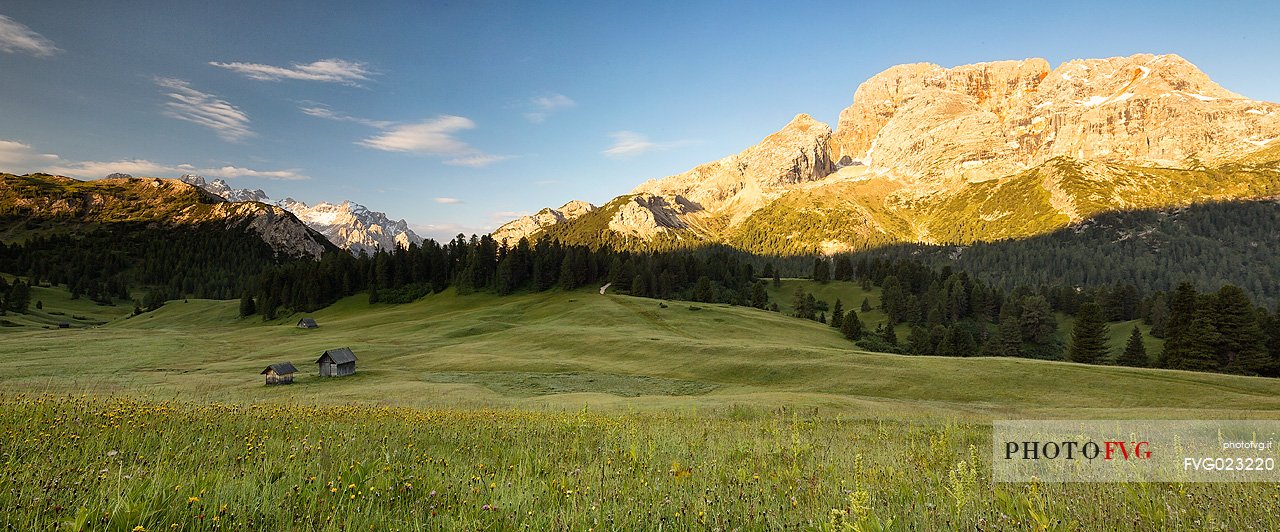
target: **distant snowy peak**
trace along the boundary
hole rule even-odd
[[[334,244],[355,253],[372,252],[378,249],[392,250],[398,247],[407,247],[411,244],[421,244],[423,239],[412,231],[405,220],[392,221],[384,213],[370,210],[364,206],[347,200],[338,204],[321,202],[311,206],[290,197],[273,204],[292,213],[310,227],[321,233]],[[233,189],[224,180],[218,179],[208,182],[201,176],[189,174],[180,177],[181,181],[200,187],[211,193],[233,202],[250,202],[273,203],[263,190]]]
[[[182,181],[202,188],[229,201],[236,202],[252,201],[256,202],[269,203],[270,199],[262,189],[253,190],[245,189],[232,189],[223,179],[215,179],[211,182],[207,182],[202,176],[191,174],[186,174],[178,178]]]
[[[291,198],[287,198],[275,204],[293,213],[308,225],[325,235],[335,244],[357,253],[362,251],[371,252],[377,249],[393,250],[397,247],[407,247],[411,244],[421,244],[423,239],[411,230],[405,220],[390,220],[383,212],[371,211],[362,205],[347,201],[338,204],[322,202],[309,206],[305,203]]]

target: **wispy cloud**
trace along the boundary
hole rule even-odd
[[[456,166],[483,167],[512,158],[513,156],[488,154],[455,137],[455,133],[476,128],[476,124],[469,118],[451,115],[442,115],[435,118],[409,123],[376,120],[353,116],[332,110],[326,105],[313,102],[304,102],[299,111],[310,116],[331,120],[361,124],[382,131],[355,143],[360,146],[381,151],[411,153],[441,157],[444,164]]]
[[[355,123],[379,129],[384,129],[395,125],[395,122],[374,120],[353,116],[337,112],[324,105],[310,102],[306,102],[303,106],[299,108],[303,113],[314,117],[327,119],[337,121],[342,121]]]
[[[0,15],[0,51],[11,53],[27,53],[37,57],[46,57],[51,56],[61,51],[53,42],[22,24],[4,15]]]
[[[444,160],[444,164],[455,166],[464,166],[476,168],[485,167],[495,163],[507,160],[513,158],[513,156],[488,154],[476,152],[475,153]]]
[[[575,101],[568,97],[562,94],[551,94],[544,96],[538,97],[531,99],[529,103],[533,110],[528,112],[524,113],[525,118],[533,123],[542,123],[552,114],[558,111],[574,107],[577,105]]]
[[[685,140],[656,142],[644,135],[633,131],[617,131],[609,135],[614,141],[613,145],[603,151],[605,155],[614,158],[627,158],[655,151],[660,151],[688,145],[693,142]]]
[[[161,88],[165,89],[170,100],[165,103],[165,114],[173,118],[194,123],[213,130],[222,138],[230,142],[238,142],[255,134],[249,127],[250,118],[237,107],[217,96],[194,89],[187,81],[171,78],[158,77],[154,80]]]
[[[377,73],[373,71],[364,63],[332,58],[305,64],[295,63],[288,67],[284,67],[257,63],[235,62],[209,62],[210,65],[240,73],[251,79],[266,81],[297,80],[326,82],[350,85],[357,85],[359,81],[365,81]]]
[[[459,204],[463,203],[461,199],[446,197],[438,197],[433,199],[435,202],[440,204],[451,205]]]
[[[142,159],[125,159],[113,161],[93,161],[71,162],[51,167],[46,172],[85,179],[99,178],[114,173],[123,173],[141,177],[175,177],[185,174],[197,174],[205,177],[229,179],[251,177],[275,180],[305,180],[310,178],[302,174],[299,169],[271,170],[259,170],[229,165],[204,168],[189,164],[170,165]]]
[[[377,150],[397,152],[409,152],[439,155],[461,155],[469,152],[472,148],[452,135],[459,131],[473,129],[476,123],[465,117],[444,115],[415,123],[397,125],[387,128],[383,133],[361,140],[359,144]]]
[[[185,174],[197,174],[207,177],[228,179],[246,177],[279,180],[301,180],[310,179],[299,169],[261,170],[230,165],[202,167],[190,164],[166,164],[138,158],[109,161],[75,161],[67,160],[54,153],[44,153],[25,143],[13,140],[0,140],[0,171],[19,173],[42,172],[86,179],[97,179],[113,173],[122,173],[138,176],[161,177],[175,177]]]

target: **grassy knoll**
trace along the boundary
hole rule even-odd
[[[755,309],[636,298],[583,291],[508,296],[437,294],[406,305],[368,305],[364,297],[351,297],[312,315],[322,326],[314,331],[294,328],[297,316],[271,322],[237,317],[238,301],[177,300],[152,313],[80,329],[11,328],[0,334],[0,349],[8,355],[0,385],[0,479],[0,527],[23,529],[276,529],[699,529],[892,528],[1069,529],[1280,528],[1273,511],[1280,489],[1270,484],[1172,485],[991,484],[988,420],[1027,418],[1275,418],[1280,411],[1280,381],[1177,371],[1090,366],[1023,359],[916,357],[860,352],[828,326]],[[323,349],[350,345],[360,358],[356,376],[320,380],[312,363]],[[269,363],[292,359],[302,372],[292,386],[264,387],[258,372]],[[1112,324],[1113,336],[1121,340],[1129,328]]]

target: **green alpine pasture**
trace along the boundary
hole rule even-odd
[[[321,325],[312,331],[293,327],[300,315],[264,323],[259,317],[239,318],[237,301],[175,300],[156,311],[131,317],[132,305],[88,307],[39,288],[45,312],[95,312],[90,321],[63,330],[34,323],[0,329],[0,348],[7,356],[0,391],[1,526],[20,529],[118,530],[223,529],[573,529],[1111,529],[1276,529],[1280,487],[1262,484],[993,484],[990,480],[990,420],[1034,418],[1274,418],[1280,410],[1280,383],[1271,379],[1004,358],[919,357],[861,352],[829,326],[765,310],[574,291],[505,296],[444,292],[404,305],[370,305],[359,295],[309,315]],[[784,307],[797,286],[851,309],[878,295],[851,284],[787,280],[770,296]],[[313,361],[327,348],[350,346],[360,360],[352,377],[320,379]],[[294,385],[266,387],[259,373],[268,363],[291,361],[300,369]],[[1111,324],[1112,342],[1122,345],[1133,324]],[[882,319],[874,309],[864,318],[870,327]]]

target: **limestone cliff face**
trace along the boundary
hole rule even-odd
[[[1163,207],[1193,202],[1280,194],[1275,174],[1280,157],[1280,105],[1249,99],[1220,87],[1191,63],[1175,55],[1142,55],[1069,61],[1054,68],[1044,59],[990,62],[946,68],[926,63],[899,65],[881,72],[859,86],[850,106],[841,111],[836,131],[802,113],[782,129],[741,153],[699,166],[687,172],[647,182],[608,203],[608,208],[562,234],[595,239],[603,226],[617,235],[652,241],[676,233],[682,239],[720,242],[756,252],[834,252],[894,242],[966,243],[1047,232],[1108,210]],[[513,222],[529,235],[565,221],[553,215]]]
[[[1217,85],[1192,64],[1175,55],[1142,55],[1071,61],[1052,69],[1044,59],[983,63],[946,69],[932,64],[901,65],[886,70],[859,86],[852,105],[843,110],[831,143],[832,157],[839,162],[862,162],[874,171],[914,181],[930,191],[956,185],[956,181],[978,181],[1008,175],[1043,163],[1058,156],[1117,163],[1180,167],[1223,160],[1266,146],[1280,131],[1280,105],[1246,99]]]
[[[541,230],[552,225],[576,219],[595,210],[595,206],[584,201],[572,200],[557,209],[545,208],[534,214],[518,218],[501,226],[492,233],[491,237],[500,244],[504,243],[508,246],[514,246],[523,238],[532,238]]]
[[[770,135],[757,144],[737,154],[699,166],[687,172],[647,182],[633,190],[631,194],[645,194],[667,198],[667,203],[687,205],[679,215],[698,213],[702,217],[723,218],[733,225],[791,188],[824,178],[834,170],[828,143],[831,136],[831,128],[806,114],[799,114],[782,129]]]

